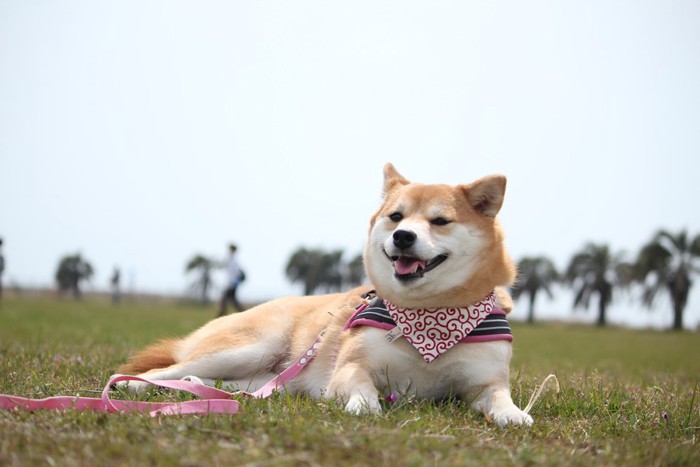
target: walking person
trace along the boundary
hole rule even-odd
[[[244,310],[237,298],[237,288],[239,284],[245,280],[245,275],[238,262],[236,256],[237,246],[234,244],[229,244],[229,255],[224,265],[227,275],[227,280],[226,287],[222,296],[220,303],[218,316],[221,317],[227,314],[227,303],[230,301],[235,308],[239,312]]]
[[[110,280],[112,291],[112,304],[118,304],[121,298],[120,281],[121,274],[120,273],[120,269],[117,267],[115,267],[112,276]]]

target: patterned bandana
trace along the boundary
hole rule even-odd
[[[429,363],[466,338],[468,334],[490,315],[495,305],[495,293],[491,292],[482,300],[465,308],[458,307],[438,308],[430,309],[426,308],[418,309],[402,308],[386,301],[384,302],[391,316],[404,336],[419,352],[427,363]]]

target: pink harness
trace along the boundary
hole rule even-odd
[[[416,309],[400,307],[378,297],[372,298],[369,302],[358,307],[345,326],[345,330],[358,326],[370,326],[388,330],[387,339],[391,342],[401,335],[418,351],[428,364],[459,343],[485,342],[499,340],[512,341],[513,336],[504,311],[495,306],[495,295],[492,291],[481,301],[465,307],[424,308]]]

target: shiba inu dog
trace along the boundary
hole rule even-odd
[[[318,296],[280,298],[244,312],[212,320],[183,339],[161,341],[139,352],[118,371],[154,380],[186,378],[211,384],[218,380],[242,389],[258,388],[293,363],[323,331],[314,357],[295,379],[286,383],[283,390],[340,400],[351,413],[381,412],[380,398],[392,393],[405,393],[420,398],[443,398],[456,395],[500,425],[533,423],[532,418],[513,404],[509,386],[509,363],[512,355],[511,334],[505,316],[512,304],[503,287],[511,285],[517,272],[505,249],[502,231],[496,219],[504,198],[506,178],[495,174],[466,185],[428,185],[408,182],[390,163],[384,169],[383,203],[371,218],[364,256],[366,271],[372,284],[343,293]],[[128,388],[138,391],[143,383],[130,382]]]

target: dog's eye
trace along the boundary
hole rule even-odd
[[[431,219],[431,224],[438,226],[442,226],[450,223],[452,222],[442,217],[438,217],[432,220]]]
[[[388,216],[391,221],[395,222],[399,222],[403,219],[403,215],[399,212],[394,212]]]

